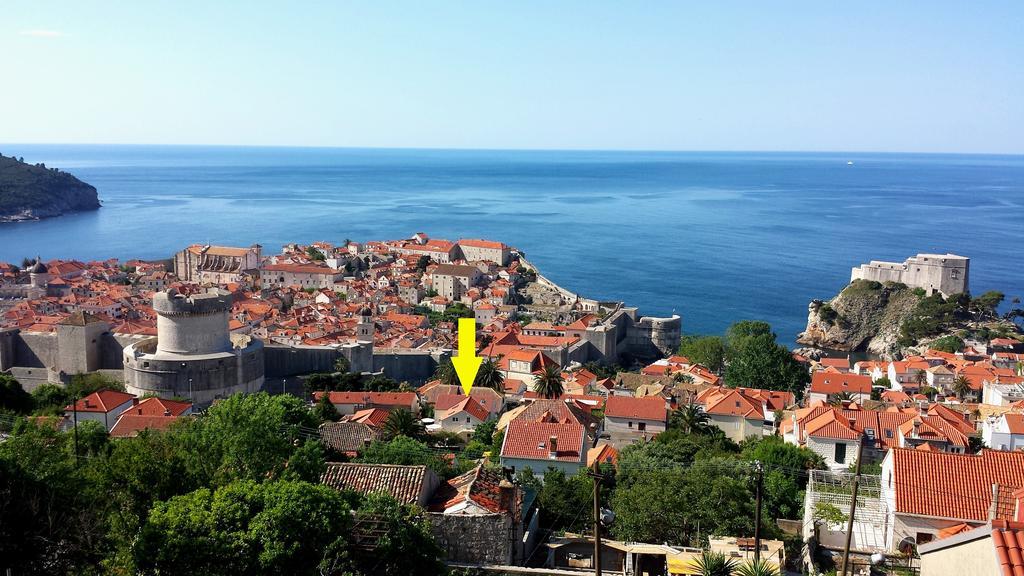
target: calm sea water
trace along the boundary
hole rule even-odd
[[[832,295],[847,283],[851,267],[871,259],[901,259],[919,252],[952,252],[971,256],[972,292],[999,289],[1014,297],[1024,294],[1024,156],[857,154],[487,151],[36,145],[6,144],[0,151],[67,170],[97,187],[104,206],[101,210],[30,223],[0,225],[0,262],[40,254],[47,258],[163,258],[192,242],[244,245],[259,242],[271,253],[287,242],[389,239],[423,231],[438,238],[479,237],[500,239],[521,249],[554,281],[594,298],[625,300],[649,314],[681,313],[687,333],[720,333],[736,319],[765,319],[789,345],[804,325],[808,300]]]

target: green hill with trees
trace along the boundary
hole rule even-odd
[[[99,209],[100,205],[96,188],[63,171],[40,164],[28,164],[23,159],[0,155],[0,222],[28,220],[57,216],[69,212]]]

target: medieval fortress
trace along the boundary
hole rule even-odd
[[[968,292],[969,258],[952,254],[919,254],[916,256],[908,258],[902,263],[879,261],[872,261],[852,269],[851,282],[860,279],[881,282],[901,282],[911,288],[921,288],[931,295],[937,292],[947,297],[953,294]]]
[[[240,283],[271,294],[281,266],[311,269],[282,282],[310,291],[325,284],[340,290],[350,279],[344,263],[330,258],[326,266],[279,264],[272,258],[262,260],[261,247],[235,248],[192,245],[173,257],[174,277],[148,276],[137,285],[153,290],[152,309],[156,317],[156,329],[121,331],[123,319],[104,308],[79,310],[60,320],[52,330],[36,330],[34,326],[0,328],[0,372],[12,373],[29,391],[46,382],[65,384],[77,373],[100,373],[124,382],[129,394],[188,397],[201,406],[238,392],[253,392],[313,373],[333,371],[338,358],[345,357],[353,371],[382,375],[417,385],[431,379],[439,362],[454,352],[447,347],[374,347],[378,326],[372,302],[358,311],[352,340],[317,344],[290,342],[231,328],[233,300],[231,292],[210,285]],[[537,281],[553,291],[566,320],[577,323],[571,331],[576,341],[544,347],[544,353],[563,367],[591,361],[612,362],[657,357],[674,354],[681,337],[681,317],[642,317],[635,307],[583,298],[538,275]],[[52,301],[74,296],[63,278],[78,277],[52,271],[38,259],[28,267],[12,273],[15,282],[0,280],[0,303],[29,300]],[[412,258],[428,256],[436,263],[458,258],[508,265],[513,252],[523,265],[532,266],[519,254],[503,244],[473,239],[455,244],[427,240],[424,235],[400,248]],[[474,280],[484,265],[438,264],[432,275],[436,290],[455,302],[469,290],[481,291]],[[168,287],[173,277],[206,287],[184,293]],[[367,253],[355,244],[348,246],[350,266]],[[445,275],[456,276],[462,289],[446,288]],[[407,287],[413,302],[422,300],[422,293],[414,287]],[[516,304],[508,303],[499,308],[514,315]],[[472,274],[448,273],[449,268],[468,269]]]

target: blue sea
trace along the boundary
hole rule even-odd
[[[782,342],[790,345],[805,323],[808,300],[832,296],[848,282],[851,267],[872,259],[901,260],[919,252],[952,252],[971,257],[971,291],[1002,290],[1010,297],[1024,295],[1024,156],[829,153],[751,153],[439,150],[5,144],[0,152],[66,170],[98,188],[103,209],[30,223],[0,224],[0,261],[20,262],[23,257],[98,259],[113,257],[165,258],[191,242],[237,245],[263,244],[268,254],[289,242],[361,240],[406,237],[420,231],[442,238],[479,237],[502,240],[522,250],[546,275],[567,288],[595,298],[623,300],[651,315],[681,314],[686,333],[722,333],[730,323],[746,318],[770,321]]]

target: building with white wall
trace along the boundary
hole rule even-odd
[[[919,254],[916,256],[908,258],[902,263],[881,261],[873,261],[853,268],[851,274],[851,282],[860,279],[881,282],[893,282],[902,283],[911,288],[923,288],[929,295],[938,292],[945,296],[967,292],[969,288],[968,278],[969,272],[969,258],[952,254]]]

